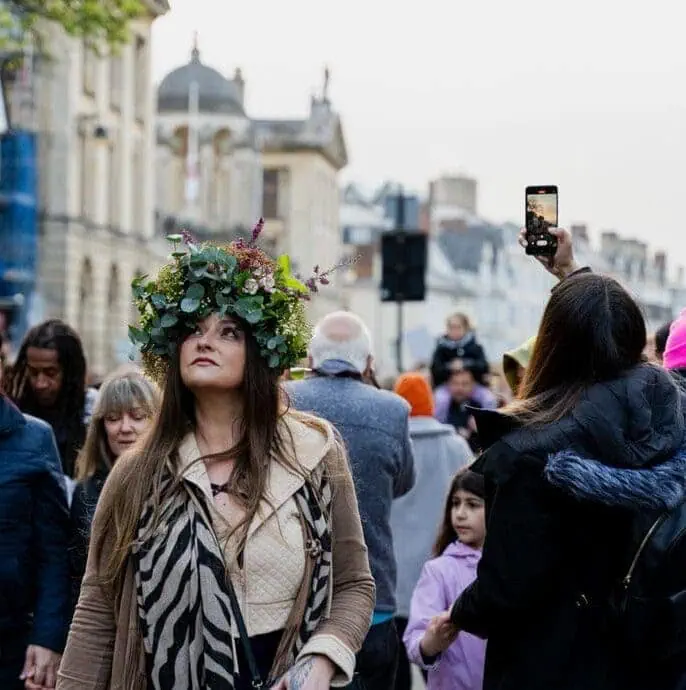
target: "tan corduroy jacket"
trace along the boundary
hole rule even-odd
[[[369,567],[354,487],[346,457],[329,423],[292,411],[284,418],[293,439],[293,456],[307,469],[315,472],[324,462],[331,470],[333,489],[331,516],[333,539],[333,574],[329,612],[300,654],[320,654],[331,658],[338,670],[332,685],[341,686],[350,682],[354,669],[356,652],[360,649],[370,624],[374,605],[374,586]],[[133,567],[129,565],[120,596],[100,584],[100,565],[90,554],[78,604],[60,669],[57,690],[146,690],[145,658],[139,626]],[[271,582],[284,590],[276,595],[268,579],[256,576],[280,549],[285,554],[294,548],[304,550],[304,538],[293,533],[293,496],[304,480],[275,463],[270,474],[268,489],[269,501],[265,501],[250,527],[244,558],[245,583],[236,583],[242,612],[250,635],[263,633],[283,620],[297,597],[298,586],[293,587],[292,574],[284,575],[283,583]],[[200,454],[192,434],[184,440],[179,453],[183,476],[208,492],[209,482],[202,466],[193,462]],[[104,524],[97,510],[92,527],[94,536],[104,531],[106,539],[111,541],[112,524]],[[102,492],[113,491],[122,465],[117,463]],[[286,568],[293,570],[306,560],[297,555]],[[303,578],[302,586],[310,585]]]

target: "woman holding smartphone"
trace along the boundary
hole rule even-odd
[[[580,271],[573,260],[569,233],[554,229],[560,249],[546,267],[563,280],[554,290],[544,313],[529,366],[517,400],[501,411],[475,411],[485,451],[476,466],[485,476],[488,531],[476,581],[462,593],[443,620],[446,648],[461,630],[488,639],[483,690],[610,690],[645,689],[676,690],[686,684],[686,659],[682,653],[655,660],[646,643],[640,654],[631,651],[625,620],[611,604],[635,554],[635,527],[642,518],[669,511],[686,498],[685,395],[666,371],[643,361],[646,333],[642,311],[630,295],[612,278]],[[668,609],[654,630],[672,646],[683,641],[671,626]],[[683,564],[670,569],[670,573],[683,573]]]

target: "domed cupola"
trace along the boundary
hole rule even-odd
[[[172,71],[163,79],[158,89],[158,113],[188,112],[189,106],[189,96],[192,84],[197,84],[198,94],[199,112],[209,114],[224,114],[245,116],[242,82],[237,83],[228,79],[216,70],[202,63],[196,38],[189,63]]]

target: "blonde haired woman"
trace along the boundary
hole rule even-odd
[[[76,462],[76,485],[71,506],[71,524],[70,557],[72,584],[72,600],[75,607],[85,569],[92,518],[104,483],[116,460],[125,450],[132,446],[147,429],[159,405],[159,392],[156,386],[137,369],[129,368],[116,371],[103,381],[84,444]]]
[[[143,318],[132,335],[142,348],[146,366],[164,385],[160,414],[144,443],[121,457],[106,482],[95,517],[88,565],[60,673],[59,690],[239,690],[273,687],[283,690],[321,690],[351,682],[357,652],[369,627],[375,597],[354,489],[343,447],[331,426],[319,419],[289,411],[281,396],[278,376],[305,356],[309,333],[304,317],[304,299],[317,289],[314,279],[305,286],[291,275],[287,256],[273,262],[253,244],[262,226],[257,225],[250,245],[237,242],[225,247],[197,246],[185,236],[186,250],[177,249],[155,280],[136,281],[133,291]]]

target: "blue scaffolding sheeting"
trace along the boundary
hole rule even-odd
[[[6,310],[13,307],[14,313],[11,335],[14,342],[22,338],[26,328],[26,310],[35,289],[38,247],[36,137],[35,132],[11,131],[0,138],[0,308]]]

